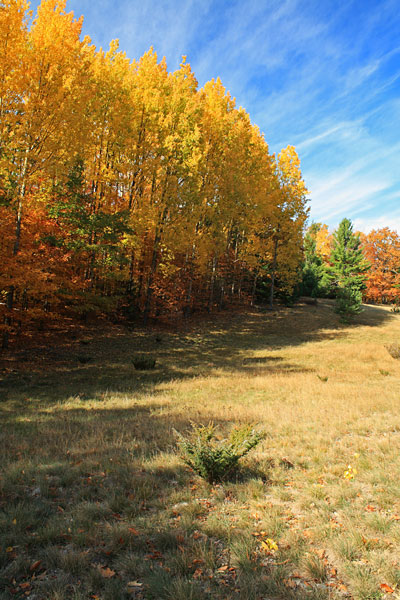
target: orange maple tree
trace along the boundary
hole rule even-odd
[[[397,232],[393,231],[388,228],[381,228],[383,229],[373,230],[367,235],[362,235],[361,239],[364,254],[370,263],[371,267],[366,285],[365,296],[366,300],[372,302],[386,303],[391,302],[400,302],[400,237]]]

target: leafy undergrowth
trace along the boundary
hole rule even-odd
[[[381,308],[368,307],[352,327],[343,328],[324,303],[317,307],[298,307],[271,313],[256,312],[214,320],[176,332],[114,331],[74,340],[24,359],[17,355],[6,364],[0,384],[2,418],[0,504],[0,599],[193,599],[288,600],[352,598],[356,600],[374,600],[400,597],[400,490],[397,479],[400,469],[399,363],[384,348],[400,336],[400,318]],[[255,424],[268,434],[251,456],[247,456],[236,479],[211,486],[184,466],[176,451],[174,431],[187,432],[191,422],[214,422],[222,432],[228,433],[232,424]],[[155,370],[137,372],[131,361],[136,351],[158,358]]]

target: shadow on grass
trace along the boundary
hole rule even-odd
[[[266,562],[255,537],[250,513],[241,526],[229,517],[230,509],[235,509],[247,494],[263,499],[268,489],[271,465],[246,463],[236,479],[213,486],[194,476],[174,452],[173,428],[183,431],[189,429],[189,416],[164,415],[162,404],[149,400],[147,404],[125,409],[77,409],[48,412],[43,408],[28,416],[24,413],[9,415],[7,434],[0,437],[3,460],[0,497],[0,599],[25,598],[27,589],[35,598],[80,599],[86,598],[117,599],[219,599],[257,600],[273,593],[276,598],[304,598],[303,591],[290,589],[285,585],[292,565],[283,551]],[[223,432],[228,426],[228,421],[222,419],[215,423]]]
[[[254,310],[244,315],[221,315],[179,332],[166,331],[106,332],[80,340],[69,340],[50,348],[37,348],[35,356],[22,352],[9,363],[0,388],[3,399],[4,426],[0,434],[0,446],[3,459],[0,486],[0,591],[0,599],[23,598],[30,589],[36,598],[87,599],[222,599],[258,600],[265,597],[302,599],[308,597],[302,588],[287,588],[288,577],[298,566],[283,549],[275,556],[264,557],[253,534],[256,526],[250,512],[240,526],[229,518],[229,510],[241,505],[243,497],[263,500],[269,487],[271,465],[246,465],[237,480],[213,487],[193,476],[174,453],[174,430],[187,431],[191,415],[168,412],[157,394],[163,393],[162,384],[217,373],[304,373],[304,369],[277,355],[278,350],[311,342],[345,337],[348,333],[326,303],[315,307],[282,309],[272,314]],[[396,316],[376,307],[368,307],[353,326],[378,325]],[[156,369],[137,372],[131,360],[139,353],[157,357]],[[128,407],[107,407],[107,397],[116,392],[132,396]],[[214,423],[226,432],[232,416]],[[62,407],[70,396],[75,397],[74,408]],[[247,357],[248,350],[258,352],[261,356]],[[131,402],[137,393],[137,405]]]
[[[297,306],[291,309],[281,308],[273,313],[253,310],[243,314],[228,315],[224,313],[204,319],[200,324],[189,323],[183,331],[138,330],[131,333],[121,329],[103,333],[95,333],[80,340],[65,340],[52,347],[39,347],[32,351],[23,350],[8,358],[0,382],[0,399],[24,402],[26,398],[57,402],[76,396],[95,399],[105,393],[154,394],[159,384],[211,375],[215,371],[250,375],[307,372],[301,367],[272,354],[287,347],[294,347],[308,342],[338,339],[348,335],[348,327],[341,324],[327,300],[316,306]],[[376,326],[396,317],[383,308],[368,305],[351,327]],[[156,369],[136,371],[133,362],[138,355],[156,358]],[[263,352],[262,356],[250,357],[244,355],[250,351]]]

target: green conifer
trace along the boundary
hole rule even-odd
[[[330,280],[328,273],[327,267],[322,258],[317,252],[316,243],[316,235],[321,228],[321,223],[312,223],[308,229],[304,238],[304,262],[302,268],[302,284],[301,289],[303,295],[315,297],[324,297],[329,294]]]
[[[331,273],[333,285],[336,287],[336,311],[346,320],[361,311],[362,295],[362,291],[365,287],[365,283],[367,278],[366,273],[370,267],[369,262],[365,259],[361,249],[361,244],[359,236],[354,234],[352,224],[350,220],[346,218],[341,221],[337,230],[334,235],[334,244],[331,256]]]

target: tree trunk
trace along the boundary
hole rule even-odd
[[[130,259],[129,275],[128,288],[127,286],[128,295],[130,296],[132,295],[133,287],[133,282],[134,266],[135,254],[133,249],[132,248]]]
[[[185,317],[189,316],[191,312],[191,307],[193,284],[193,266],[195,255],[196,247],[194,242],[192,245],[192,251],[190,259],[187,252],[185,260],[188,265],[186,268],[189,275],[189,279],[188,284],[186,296],[186,302],[184,308],[183,313]]]
[[[7,349],[9,341],[9,332],[8,328],[12,323],[12,318],[10,315],[6,315],[4,319],[5,331],[4,329],[2,340],[2,349]],[[6,309],[11,312],[13,308],[14,294],[14,287],[11,285],[6,295]]]
[[[225,280],[223,279],[221,279],[221,283],[220,296],[218,304],[219,311],[223,309],[223,305],[225,293]]]
[[[153,247],[152,257],[147,285],[146,293],[146,297],[143,316],[143,322],[146,326],[150,312],[152,295],[153,295],[153,289],[152,287],[157,267],[158,250],[160,242],[162,238],[163,228],[168,211],[168,207],[165,207],[156,230],[156,232]]]
[[[252,289],[251,306],[255,305],[254,304],[256,291],[256,287],[258,278],[258,274],[256,274],[254,278]]]
[[[147,325],[148,319],[150,312],[151,302],[153,291],[152,287],[157,265],[157,259],[158,249],[159,243],[161,239],[161,233],[159,228],[157,228],[153,247],[152,257],[147,285],[145,303],[143,317],[143,321],[144,325]]]
[[[212,309],[212,307],[214,300],[214,293],[215,281],[216,267],[217,261],[215,257],[214,257],[212,261],[212,268],[210,286],[210,293],[209,298],[208,309],[209,313]]]
[[[17,211],[16,222],[15,238],[13,251],[13,255],[16,256],[19,250],[21,234],[22,216],[23,200],[25,195],[26,189],[26,176],[28,157],[27,151],[26,153],[23,164],[21,175],[21,183],[19,191]]]
[[[269,302],[269,307],[268,307],[271,311],[273,308],[273,304],[274,290],[275,278],[277,259],[278,239],[279,238],[275,237],[274,244],[274,252],[272,268],[271,279],[270,295]]]

